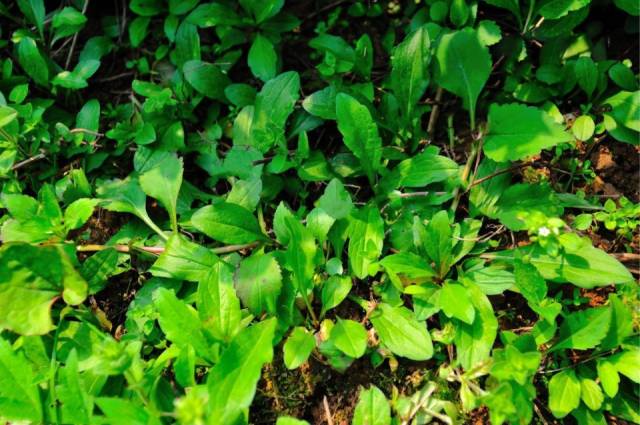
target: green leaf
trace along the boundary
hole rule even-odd
[[[266,312],[272,315],[276,315],[277,302],[282,286],[282,277],[279,265],[274,256],[270,254],[255,254],[241,261],[235,277],[235,285],[238,295],[242,302],[255,316],[259,316]]]
[[[566,317],[560,328],[559,335],[559,339],[549,351],[556,351],[562,349],[569,349],[586,350],[597,346],[607,334],[611,320],[611,309],[604,307],[600,307],[579,311],[571,314]]]
[[[490,74],[492,63],[487,47],[481,43],[475,30],[469,28],[447,34],[442,36],[435,53],[436,57],[435,77],[436,81],[440,86],[463,99],[464,106],[470,111],[471,128],[475,130],[475,110],[478,97]]]
[[[23,37],[17,45],[18,61],[24,70],[38,85],[46,86],[49,81],[49,67],[44,57],[33,39],[29,37]]]
[[[423,283],[430,280],[435,276],[435,272],[427,260],[421,256],[408,252],[399,252],[399,253],[386,256],[380,261],[391,281],[399,289],[403,289],[408,283]]]
[[[328,214],[336,220],[344,218],[348,216],[353,208],[353,203],[349,194],[340,180],[334,178],[330,181],[321,197],[317,200],[317,206],[323,209]]]
[[[529,305],[536,306],[540,304],[545,298],[547,293],[547,286],[544,279],[533,265],[529,263],[525,263],[518,259],[514,260],[514,273],[516,285],[529,304]]]
[[[140,175],[139,180],[143,191],[149,196],[158,200],[168,212],[171,220],[173,232],[175,233],[178,231],[176,207],[183,176],[183,160],[174,155],[163,155],[158,160],[150,159],[153,165]]]
[[[564,130],[564,126],[555,122],[552,117],[543,110],[528,106],[517,104],[498,105],[493,103],[490,108],[489,115],[488,132],[483,147],[485,154],[493,160],[499,162],[520,160],[530,156],[538,154],[543,150],[564,142],[572,141],[571,135]]]
[[[363,169],[368,178],[372,184],[375,180],[375,173],[380,167],[382,147],[382,142],[378,132],[377,126],[368,109],[353,97],[345,93],[339,93],[336,98],[336,113],[338,128],[343,137],[344,143],[354,154],[358,158]]]
[[[582,400],[589,409],[593,410],[597,410],[601,407],[604,400],[604,396],[600,387],[593,379],[580,378],[581,392],[581,396]]]
[[[578,84],[585,92],[590,99],[598,83],[599,75],[598,67],[591,57],[581,56],[576,61],[574,67],[575,76]],[[581,0],[585,2],[590,0]]]
[[[240,0],[239,3],[246,11],[252,14],[256,23],[260,23],[276,15],[282,8],[284,4],[284,0]]]
[[[242,314],[240,306],[240,301],[237,296],[233,284],[233,269],[226,263],[220,261],[210,268],[209,272],[199,284],[197,294],[197,303],[199,316],[206,329],[216,338],[223,341],[230,341],[241,329]]]
[[[467,292],[467,290],[463,285],[454,283],[446,283],[443,284],[440,296],[440,307],[447,317],[454,317],[468,324],[472,324],[475,317],[475,310]]]
[[[549,407],[554,416],[558,418],[562,418],[566,416],[573,410],[579,406],[581,393],[581,385],[573,370],[565,370],[553,376],[549,382],[548,388],[549,390]]]
[[[66,7],[54,14],[52,21],[52,27],[54,30],[54,40],[72,35],[81,30],[87,22],[87,18],[75,8],[71,7]]]
[[[303,108],[310,114],[328,120],[336,120],[336,100],[337,90],[334,84],[315,92],[305,98],[302,104]]]
[[[174,234],[168,240],[165,245],[165,249],[149,270],[154,276],[168,278],[198,282],[205,278],[212,267],[220,261],[216,255],[211,250],[190,241],[180,234]]]
[[[90,142],[95,141],[97,135],[90,132],[96,133],[99,129],[100,107],[100,102],[96,99],[91,99],[85,103],[76,116],[76,127],[80,129],[85,129],[90,131],[84,134],[82,139]]]
[[[294,216],[285,216],[284,223],[289,235],[289,239],[285,256],[287,268],[292,272],[292,282],[294,286],[301,295],[310,310],[310,304],[308,298],[308,294],[313,286],[313,277],[315,266],[315,260],[317,249],[316,243],[310,231],[303,226]]]
[[[595,129],[595,124],[590,116],[586,115],[582,115],[575,120],[571,128],[573,134],[578,140],[585,141],[589,140],[593,136]]]
[[[145,17],[139,16],[132,20],[132,21],[128,28],[130,42],[132,47],[138,47],[143,42],[146,37],[148,33],[148,27],[151,21],[151,17]]]
[[[0,337],[0,410],[3,420],[14,421],[29,421],[35,423],[41,423],[43,418],[42,403],[40,397],[38,384],[33,373],[32,368],[23,353],[14,351],[8,341]]]
[[[606,99],[601,103],[610,105],[612,109],[611,114],[617,123],[627,128],[637,132],[640,132],[640,91],[630,92],[626,91],[622,91]]]
[[[224,4],[218,3],[206,3],[198,6],[187,16],[186,21],[187,21],[202,28],[207,28],[222,24],[227,25],[237,25],[243,21],[241,19],[232,8]]]
[[[300,420],[292,417],[286,416],[282,416],[277,419],[276,424],[277,425],[309,425],[309,423],[308,422],[304,420]]]
[[[393,353],[399,356],[418,361],[427,360],[431,358],[433,354],[433,347],[431,339],[425,323],[417,320],[411,311],[403,307],[394,307],[385,303],[381,303],[376,308],[370,319],[371,322],[382,343]]]
[[[147,425],[152,420],[149,413],[140,402],[137,403],[128,399],[112,397],[99,397],[95,399],[96,404],[103,413],[106,419],[105,422],[111,425]],[[95,420],[95,417],[91,419]]]
[[[261,193],[263,188],[262,179],[253,176],[251,179],[245,180],[237,180],[233,186],[227,197],[226,202],[239,205],[250,211],[254,211],[260,200]]]
[[[391,59],[391,72],[390,77],[391,87],[397,99],[406,122],[409,123],[413,118],[413,112],[416,105],[427,89],[429,82],[429,75],[428,68],[431,58],[430,48],[431,43],[428,31],[426,26],[422,26],[408,36],[394,48],[393,55]]]
[[[252,139],[244,141],[262,152],[266,152],[275,145],[284,143],[285,139],[284,132],[287,119],[292,112],[299,96],[300,86],[300,78],[297,72],[290,71],[281,74],[265,83],[263,87],[256,97],[251,128]]]
[[[451,267],[453,251],[452,236],[452,230],[447,210],[441,210],[433,216],[426,227],[426,231],[424,235],[423,245],[426,252],[436,266],[439,277],[444,277]]]
[[[10,107],[6,106],[0,106],[0,128],[2,128],[9,124],[14,120],[16,119],[17,115],[17,111],[14,109]]]
[[[590,0],[548,0],[541,2],[539,12],[544,18],[553,20],[561,18],[565,16],[570,12],[578,10],[586,6],[590,3]]]
[[[609,297],[609,307],[611,310],[611,324],[605,337],[602,341],[600,347],[602,350],[606,350],[615,348],[622,344],[625,339],[633,334],[633,316],[631,310],[619,298],[617,294],[611,294]]]
[[[330,339],[340,351],[353,358],[358,358],[364,355],[367,347],[367,332],[361,323],[351,320],[338,318],[336,323],[331,330]]]
[[[182,67],[189,61],[200,61],[201,55],[200,40],[197,27],[185,20],[178,27],[175,38],[175,62],[177,66]]]
[[[467,286],[468,294],[476,310],[475,318],[472,324],[459,323],[456,328],[455,343],[457,354],[457,360],[465,370],[469,370],[488,360],[496,337],[498,326],[498,322],[494,313],[492,305],[486,295],[475,285]]]
[[[618,372],[632,380],[635,384],[640,384],[640,368],[638,368],[638,364],[640,364],[640,349],[632,348],[628,350],[610,357],[609,360],[614,366]]]
[[[267,38],[259,34],[257,34],[248,52],[248,64],[252,74],[263,81],[267,81],[275,77],[277,72],[277,60],[278,60],[273,43]]]
[[[82,264],[80,272],[83,277],[87,282],[88,286],[89,294],[94,294],[103,289],[107,282],[107,279],[116,272],[118,265],[118,261],[119,253],[113,248],[108,248],[97,252],[85,260]]]
[[[18,6],[21,11],[30,22],[36,26],[39,32],[41,37],[43,36],[43,29],[45,17],[45,9],[44,0],[18,0],[17,2]]]
[[[78,305],[87,297],[87,284],[79,273],[75,270],[71,259],[61,246],[52,245],[46,246],[36,246],[20,243],[4,244],[0,251],[0,327],[4,328],[23,335],[44,335],[53,328],[50,312],[54,299],[61,295],[67,304]]]
[[[64,211],[64,225],[67,232],[82,227],[92,215],[95,207],[99,201],[98,199],[81,198],[72,202]]]
[[[87,79],[91,77],[98,69],[101,61],[90,59],[79,62],[72,71],[63,71],[57,74],[51,81],[53,85],[55,85],[70,89],[79,89],[88,87]]]
[[[251,212],[240,206],[232,203],[222,202],[206,206],[196,211],[191,218],[192,225],[199,231],[215,240],[225,243],[234,244],[243,244],[267,239],[262,233],[256,219]]]
[[[185,62],[182,69],[186,80],[197,92],[211,99],[223,101],[226,99],[224,90],[231,82],[227,75],[223,74],[219,66],[198,60],[190,60]]]
[[[236,423],[249,407],[255,394],[257,384],[260,378],[262,366],[273,359],[273,341],[277,320],[273,318],[248,327],[239,333],[224,352],[219,362],[210,370],[207,382],[209,393],[216,396],[209,398],[209,415],[220,423]]]
[[[448,158],[434,153],[430,151],[426,151],[411,158],[402,161],[389,173],[380,181],[381,193],[387,193],[399,187],[421,188],[433,183],[444,181],[458,174],[459,170],[458,164],[454,161]]]
[[[295,327],[287,339],[283,347],[284,359],[285,366],[289,369],[295,369],[307,361],[316,344],[314,336],[306,329],[302,327]]]
[[[370,205],[353,212],[350,219],[348,254],[350,267],[357,278],[362,279],[369,275],[369,266],[376,262],[382,252],[384,237],[384,222],[377,207]]]
[[[391,425],[391,419],[390,404],[380,389],[373,385],[368,389],[361,388],[360,392],[358,402],[355,408],[352,425]]]
[[[323,283],[321,293],[322,308],[321,317],[329,310],[338,306],[348,295],[352,287],[352,281],[350,277],[346,276],[331,276]]]
[[[77,350],[73,349],[67,357],[65,367],[59,369],[58,383],[55,390],[60,406],[60,411],[62,422],[71,424],[90,423],[93,409],[93,400],[90,393],[87,391],[79,374]]]
[[[96,189],[98,196],[102,199],[101,206],[109,211],[131,213],[139,218],[155,231],[166,241],[167,237],[162,230],[150,218],[146,210],[146,196],[141,187],[137,178],[130,176],[123,180],[116,179],[105,182]]]
[[[204,333],[202,325],[198,317],[198,312],[192,307],[176,297],[175,293],[171,290],[164,288],[158,288],[153,295],[154,304],[158,312],[158,322],[167,339],[180,347],[193,346],[199,356],[209,360],[215,359],[211,349],[211,345],[208,341]]]
[[[615,397],[618,392],[620,379],[617,369],[614,364],[607,359],[602,360],[597,360],[597,371],[598,377],[601,383],[604,390],[605,394],[611,398]]]

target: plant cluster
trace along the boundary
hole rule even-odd
[[[371,385],[361,388],[349,420],[356,425],[462,423],[484,411],[485,422],[522,424],[557,419],[585,424],[605,424],[611,418],[639,423],[640,361],[637,279],[618,258],[635,259],[640,211],[633,192],[605,200],[588,189],[595,176],[587,155],[600,144],[638,146],[640,133],[640,95],[638,73],[638,4],[636,0],[467,0],[295,2],[280,0],[193,0],[67,1],[20,0],[0,2],[2,59],[0,69],[0,422],[42,424],[225,424],[265,423],[252,406],[265,368],[298,370],[312,363],[350,378],[355,363],[391,376],[408,364],[421,370],[413,389]],[[605,252],[589,237],[611,231],[625,241],[626,252]],[[270,413],[279,425],[301,425],[314,418],[285,409]]]

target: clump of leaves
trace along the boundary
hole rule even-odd
[[[628,58],[615,46],[637,42],[637,4],[622,0],[603,5],[584,2],[425,1],[338,2],[325,5],[268,0],[215,1],[139,0],[104,2],[73,0],[57,6],[40,0],[21,0],[0,6],[3,21],[0,100],[0,416],[2,422],[70,424],[105,423],[180,424],[309,423],[311,412],[258,411],[253,403],[262,375],[276,393],[272,372],[287,369],[331,368],[348,380],[363,366],[386,378],[339,398],[357,400],[350,419],[354,425],[465,423],[486,407],[492,424],[574,419],[580,424],[605,423],[609,418],[640,423],[635,406],[639,390],[638,284],[626,259],[637,259],[638,202],[633,193],[605,203],[578,179],[595,144],[639,144],[640,96],[636,57]],[[606,237],[599,225],[625,239],[628,252],[605,251],[585,235]],[[414,367],[411,388],[397,388],[399,368]],[[615,16],[615,31],[603,16],[602,7]]]

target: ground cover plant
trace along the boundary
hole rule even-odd
[[[638,75],[638,2],[630,0],[410,0],[404,1],[164,0],[2,0],[0,10],[0,422],[20,424],[366,424],[639,423],[640,371],[638,273],[640,91]]]

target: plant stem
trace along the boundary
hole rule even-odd
[[[467,180],[471,171],[472,166],[475,161],[477,155],[479,150],[479,142],[472,142],[472,148],[462,173],[461,178],[461,184],[466,187]],[[460,187],[457,187],[454,192],[454,199],[451,206],[451,211],[455,212],[459,203],[462,193],[460,190]]]
[[[132,246],[119,244],[113,245],[88,244],[86,245],[79,245],[75,247],[78,252],[91,252],[100,251],[108,249],[114,249],[119,252],[124,253],[130,253],[133,251],[141,251],[156,255],[162,254],[166,248],[157,246]],[[240,251],[240,250],[253,248],[257,246],[259,242],[254,242],[252,243],[231,245],[213,248],[211,248],[211,251],[216,254],[223,254]]]
[[[521,35],[523,35],[527,32],[527,28],[532,17],[534,6],[535,8],[535,0],[530,0],[528,12],[524,25],[522,29]]]

